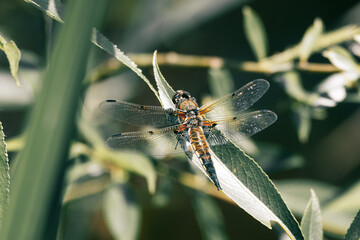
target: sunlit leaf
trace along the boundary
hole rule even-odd
[[[9,41],[11,42],[6,41],[1,35],[0,38],[0,50],[2,50],[5,54],[8,60],[10,66],[10,70],[11,74],[15,80],[17,85],[20,87],[21,87],[18,76],[19,63],[21,58],[21,53],[14,41]]]
[[[268,177],[257,164],[254,160],[247,155],[230,141],[228,144],[214,146],[210,151],[220,184],[224,193],[229,197],[248,213],[270,229],[272,222],[277,222],[292,239],[304,239],[298,223],[286,205],[275,187]],[[198,157],[194,154],[188,156],[197,167],[208,177]],[[219,130],[213,129],[214,134],[224,137]],[[166,103],[169,99],[160,100]]]
[[[346,100],[345,99],[347,95],[346,87],[352,86],[356,83],[360,76],[360,72],[350,71],[346,71],[339,73],[335,73],[331,75],[326,78],[319,84],[317,88],[320,93],[327,93],[331,99],[337,102],[342,102],[340,101]]]
[[[127,56],[114,44],[102,34],[97,30],[94,27],[93,32],[93,34],[91,40],[94,44],[105,51],[113,56],[132,70],[145,82],[154,93],[157,98],[159,99],[157,91],[155,89],[147,78],[132,60]]]
[[[285,90],[287,94],[296,100],[300,102],[306,102],[308,98],[308,94],[303,87],[299,73],[294,71],[289,71],[284,73],[279,77],[277,79],[283,83],[284,85]]]
[[[315,20],[313,25],[307,29],[300,44],[300,61],[306,62],[310,56],[315,46],[317,41],[322,33],[323,29],[323,24],[320,18],[315,19]]]
[[[225,230],[225,225],[220,209],[214,200],[209,196],[202,193],[194,192],[191,194],[193,207],[203,238],[203,239],[212,240],[224,240],[228,239]]]
[[[37,7],[46,12],[46,14],[57,21],[62,22],[63,22],[64,5],[62,4],[60,0],[25,0],[25,2],[28,2],[33,4]]]
[[[110,54],[120,61],[134,72],[147,83],[147,84],[157,97],[159,98],[157,92],[150,82],[142,72],[142,70],[138,68],[136,64],[128,57],[114,44],[96,29],[94,28],[93,30],[92,41],[95,45],[104,50],[108,53]]]
[[[307,205],[301,221],[301,228],[303,233],[306,240],[322,240],[323,238],[323,234],[321,220],[320,206],[319,201],[313,189],[311,189],[311,196],[309,201]]]
[[[229,93],[234,91],[234,82],[232,78],[229,70],[225,69],[214,68],[210,68],[208,72],[209,80],[209,85],[212,95],[214,98],[218,98],[223,96]]]
[[[141,219],[140,210],[138,205],[133,194],[130,190],[126,185],[120,184],[112,184],[106,191],[104,196],[103,205],[103,211],[106,224],[112,236],[116,240],[134,240],[138,234],[140,227]]]
[[[245,34],[250,45],[253,51],[257,58],[257,60],[261,60],[267,56],[267,49],[268,47],[267,38],[264,26],[260,18],[256,12],[251,8],[247,6],[243,8],[243,17]]]
[[[360,238],[360,209],[357,214],[349,228],[345,236],[345,240],[359,240]]]
[[[3,127],[1,121],[0,123],[0,228],[1,230],[2,219],[3,221],[4,217],[7,207],[9,203],[10,191],[10,171],[8,157],[5,140],[5,135],[3,131]]]
[[[155,51],[153,57],[153,67],[154,75],[157,85],[159,93],[160,99],[164,100],[160,102],[165,109],[171,108],[172,110],[175,106],[172,101],[172,97],[175,93],[175,92],[167,82],[161,73],[159,67],[157,63],[157,51]]]
[[[359,72],[358,67],[356,62],[352,55],[345,49],[339,46],[335,46],[323,52],[323,55],[330,60],[331,63],[338,68],[343,70],[346,71],[352,71]]]

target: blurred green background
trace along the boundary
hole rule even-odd
[[[100,31],[126,53],[145,53],[151,55],[156,48],[160,52],[175,52],[183,54],[213,56],[240,61],[257,61],[244,34],[242,9],[246,4],[256,11],[263,21],[269,41],[268,48],[271,55],[299,42],[316,17],[321,17],[327,32],[351,24],[360,25],[360,4],[356,0],[340,1],[316,1],[256,0],[252,1],[230,0],[218,1],[214,0],[182,1],[169,0],[135,1],[112,1]],[[321,182],[320,191],[332,191],[338,195],[359,185],[360,167],[360,119],[359,102],[342,101],[335,107],[326,109],[326,117],[322,120],[313,120],[307,143],[299,141],[295,116],[292,107],[293,102],[285,92],[282,84],[278,80],[279,74],[251,73],[230,69],[235,89],[256,78],[266,78],[272,86],[253,108],[258,109],[270,109],[280,117],[276,123],[252,138],[260,151],[253,156],[274,181],[280,181],[284,186],[293,180],[309,179]],[[149,194],[144,179],[135,174],[130,177],[125,172],[115,173],[109,181],[112,166],[103,168],[97,165],[91,166],[91,157],[81,153],[70,159],[68,166],[69,171],[84,171],[76,177],[76,183],[88,183],[85,187],[96,188],[89,193],[65,203],[62,210],[60,239],[114,239],[114,234],[110,232],[104,216],[104,197],[108,193],[105,186],[111,181],[120,182],[120,188],[124,195],[133,197],[129,202],[136,205],[134,224],[138,224],[138,239],[197,239],[206,238],[199,225],[199,217],[194,210],[193,190],[180,184],[177,177],[182,170],[188,168],[185,158],[179,158],[153,161],[160,175],[157,186],[158,192],[153,196]],[[22,135],[28,115],[37,99],[37,92],[41,87],[40,78],[48,59],[60,24],[52,20],[31,4],[18,0],[2,0],[0,10],[0,34],[16,42],[22,54],[19,75],[23,88],[18,88],[10,75],[6,55],[0,52],[0,118],[8,139]],[[121,130],[134,130],[128,126],[121,126],[98,111],[98,104],[105,99],[119,99],[140,104],[159,105],[156,98],[143,81],[127,69],[121,69],[105,79],[89,86],[85,84],[79,100],[83,106],[78,115],[84,117],[100,130],[103,140]],[[228,239],[278,239],[277,231],[272,231],[260,224],[237,206],[214,197],[215,204],[219,206]],[[173,88],[190,91],[200,102],[213,94],[209,81],[208,68],[169,66],[160,65],[161,71]],[[300,72],[304,88],[310,91],[330,74],[312,72]],[[111,56],[93,45],[87,68],[89,74]],[[300,185],[316,188],[315,182],[300,183],[298,196],[310,196],[310,191],[300,192]],[[339,239],[339,232],[328,227],[326,234],[327,239]],[[151,62],[142,68],[148,79],[153,79]],[[327,59],[319,54],[310,57],[313,62],[328,63]],[[86,134],[80,132],[73,139],[86,143]],[[341,45],[348,49],[360,48],[351,42],[345,42]],[[15,157],[16,151],[11,151],[10,161]],[[114,175],[119,178],[114,181]]]

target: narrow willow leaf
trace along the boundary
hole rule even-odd
[[[268,45],[267,38],[263,23],[257,13],[251,8],[247,6],[243,8],[243,17],[245,34],[250,45],[254,53],[257,58],[257,60],[261,60],[267,56],[267,51]]]
[[[25,0],[25,2],[28,2],[33,4],[40,9],[46,12],[46,14],[57,21],[64,23],[63,22],[64,5],[63,5],[60,0]]]
[[[3,127],[1,121],[0,123],[0,230],[1,228],[2,222],[9,203],[10,193],[10,170],[9,166],[7,150],[6,151],[5,135],[3,131]]]
[[[105,164],[112,164],[127,171],[135,173],[145,177],[147,181],[148,187],[150,193],[154,193],[156,185],[156,172],[154,167],[150,159],[144,156],[139,154],[116,151],[110,150],[104,146],[100,146],[95,148],[94,155],[97,159],[104,159],[100,161]]]
[[[322,240],[323,238],[323,234],[321,220],[320,206],[319,201],[313,189],[311,189],[311,196],[309,201],[307,205],[301,221],[301,228],[306,240]]]
[[[66,162],[70,139],[73,134],[74,121],[76,114],[76,110],[81,94],[82,83],[85,76],[86,67],[90,46],[91,26],[96,25],[101,18],[100,14],[105,13],[107,1],[85,0],[69,1],[70,6],[65,19],[72,24],[61,25],[44,78],[42,89],[32,110],[27,129],[27,141],[23,149],[18,156],[19,165],[13,182],[11,199],[2,230],[0,234],[0,239],[25,239],[29,240],[48,239],[54,239],[56,234],[59,205]]]
[[[229,70],[228,69],[210,68],[208,72],[209,80],[209,86],[213,97],[218,98],[223,96],[229,93],[234,91],[234,82],[231,75]]]
[[[358,67],[356,62],[352,55],[345,49],[339,46],[335,46],[323,52],[323,55],[330,60],[331,63],[338,68],[341,69],[345,71],[350,71],[359,72]]]
[[[200,228],[203,239],[212,240],[224,240],[228,239],[225,230],[225,225],[222,214],[220,209],[214,200],[209,196],[199,192],[194,192],[191,194],[192,202],[196,218]]]
[[[106,147],[103,140],[97,130],[90,122],[85,120],[84,118],[80,118],[78,122],[78,128],[81,134],[87,141],[93,145],[94,149],[93,156],[97,159],[102,163],[107,164],[111,164],[116,166],[127,171],[135,173],[145,177],[147,181],[148,187],[150,193],[154,193],[156,184],[156,172],[154,167],[150,159],[142,155],[137,154],[125,153],[111,150]]]
[[[271,181],[254,160],[247,155],[240,149],[232,143],[220,146],[214,146],[212,150],[214,154],[212,154],[215,168],[217,172],[219,180],[225,194],[229,197],[248,213],[260,222],[271,229],[272,222],[277,222],[285,231],[291,239],[303,239],[302,233],[296,220],[282,199],[279,193]],[[197,162],[193,160],[196,165],[202,169],[202,166]]]
[[[138,68],[136,64],[127,56],[114,44],[96,29],[94,28],[93,30],[92,41],[94,44],[108,53],[113,56],[120,61],[134,72],[147,83],[147,84],[157,97],[159,99],[158,93],[157,92],[148,79],[143,75],[142,70]]]
[[[16,83],[18,87],[21,87],[18,76],[19,63],[21,58],[21,53],[14,41],[9,41],[11,42],[6,41],[1,35],[0,38],[0,50],[4,51],[5,54],[8,60],[10,66],[10,70],[11,74],[15,80]]]
[[[311,114],[309,106],[303,105],[304,104],[300,104],[295,107],[294,111],[295,117],[295,121],[297,132],[298,137],[300,142],[305,144],[308,140],[311,130]]]
[[[306,102],[308,98],[308,94],[307,93],[303,87],[301,81],[300,76],[298,72],[292,71],[288,71],[281,75],[282,76],[277,79],[280,80],[284,84],[285,90],[288,95],[300,102]]]
[[[360,209],[357,214],[349,228],[345,236],[345,239],[343,240],[359,240],[360,238]]]
[[[161,73],[157,62],[157,51],[155,51],[153,57],[153,70],[159,93],[160,99],[164,100],[159,102],[162,104],[163,108],[167,109],[169,108],[174,109],[175,105],[172,101],[172,97],[175,93],[175,92],[167,82]]]
[[[277,222],[285,231],[291,239],[295,239],[299,240],[304,239],[298,223],[282,199],[274,185],[256,162],[231,142],[227,144],[215,146],[210,151],[221,187],[223,188],[223,192],[253,217],[270,229],[273,222]],[[208,177],[199,159],[195,154],[187,155],[197,167]],[[219,130],[213,128],[214,134],[223,136]],[[169,99],[163,101],[170,101]]]
[[[307,29],[300,44],[300,61],[305,62],[307,61],[313,51],[316,44],[323,31],[323,23],[320,18],[315,19],[315,20],[313,25]]]
[[[114,184],[106,190],[103,201],[103,212],[106,224],[112,236],[116,240],[132,240],[136,239],[139,232],[141,222],[141,218],[140,211],[138,204],[135,200],[134,196],[130,189],[124,185],[120,184]]]
[[[142,70],[138,68],[136,64],[131,60],[114,44],[102,34],[94,27],[93,32],[91,39],[92,43],[105,51],[113,56],[131,69],[147,83],[150,88],[159,99],[157,92],[148,79],[143,75]],[[64,10],[64,5],[58,0],[24,0],[31,3],[32,3],[38,7],[43,11],[44,11],[51,17],[59,22],[63,23],[62,17]]]

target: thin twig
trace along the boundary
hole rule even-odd
[[[310,63],[294,63],[294,60],[298,59],[300,55],[300,44],[295,45],[295,46],[264,59],[260,62],[246,61],[240,61],[213,56],[203,56],[180,54],[174,52],[164,53],[158,53],[158,65],[163,66],[190,67],[199,68],[222,68],[222,67],[245,72],[251,72],[267,74],[292,70],[306,71],[310,72],[331,73],[337,72],[340,70],[330,64]],[[321,51],[326,48],[347,41],[352,40],[355,35],[360,33],[360,27],[352,25],[321,35],[314,47],[313,53]],[[120,62],[114,58],[113,58],[106,61],[93,71],[89,78],[90,83],[96,82],[118,71],[122,70],[125,66]],[[141,67],[151,67],[153,54],[129,54],[128,56]]]

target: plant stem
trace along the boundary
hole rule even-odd
[[[312,63],[308,62],[304,63],[294,63],[294,60],[298,59],[300,54],[300,44],[295,45],[295,46],[266,58],[259,62],[249,61],[241,61],[213,56],[203,56],[180,54],[174,52],[162,53],[158,53],[158,65],[163,66],[192,67],[197,68],[227,68],[239,71],[260,73],[267,74],[271,74],[284,71],[294,70],[323,73],[332,73],[340,71],[337,68],[330,64]],[[355,35],[360,33],[360,27],[352,25],[321,35],[314,47],[314,52],[318,52],[328,47],[347,41],[352,40]],[[96,82],[125,68],[125,66],[115,58],[111,58],[102,64],[92,72],[88,79],[90,83]],[[139,67],[152,67],[152,53],[148,54],[127,54]]]

